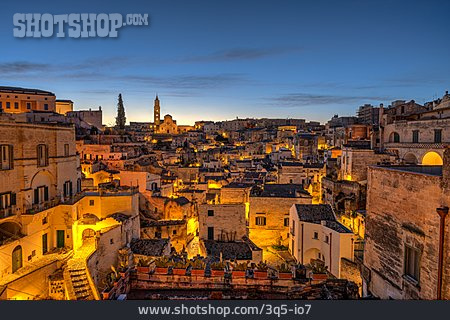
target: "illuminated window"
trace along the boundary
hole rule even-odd
[[[411,247],[407,246],[405,246],[404,268],[404,272],[407,276],[412,278],[415,280],[419,280],[419,273],[420,255],[420,251]]]

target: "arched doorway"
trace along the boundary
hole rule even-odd
[[[418,162],[418,161],[415,155],[411,153],[409,153],[404,156],[404,162],[407,164],[417,164]]]
[[[425,154],[422,159],[422,165],[443,165],[443,159],[437,152],[431,151]]]
[[[22,257],[22,247],[19,245],[15,247],[12,253],[12,273],[14,273],[22,267],[22,262],[23,264]]]
[[[93,239],[95,239],[96,232],[92,229],[88,228],[88,229],[83,230],[82,234],[82,238],[83,244],[93,241]]]

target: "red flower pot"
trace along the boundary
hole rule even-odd
[[[149,273],[150,269],[150,267],[147,267],[137,266],[137,269],[138,273]]]
[[[167,274],[168,272],[168,267],[156,267],[155,270],[155,274]]]
[[[312,276],[312,280],[321,281],[323,281],[328,279],[328,275],[324,273],[320,273],[316,274],[313,273]]]
[[[235,278],[244,278],[246,274],[246,271],[232,271],[232,277]]]
[[[211,276],[216,277],[220,277],[224,276],[224,272],[225,274],[224,270],[211,270]]]
[[[254,278],[257,279],[267,279],[268,277],[268,272],[266,271],[255,271],[254,274]]]
[[[280,271],[279,275],[279,279],[292,279],[292,273],[288,272],[285,272],[281,273]]]
[[[185,275],[186,271],[186,269],[176,268],[174,268],[173,271],[173,275]]]
[[[202,269],[192,269],[191,271],[191,275],[194,276],[204,276],[204,270]]]

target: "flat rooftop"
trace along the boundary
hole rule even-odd
[[[407,165],[409,166],[401,165],[384,165],[386,166],[380,165],[382,166],[376,166],[374,167],[379,168],[391,170],[401,171],[413,173],[430,175],[435,176],[442,176],[442,166],[422,165]]]
[[[46,95],[55,96],[55,94],[51,92],[37,89],[33,89],[17,87],[0,86],[0,93],[16,93],[21,94],[40,95]]]

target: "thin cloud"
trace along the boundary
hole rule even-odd
[[[237,48],[226,50],[216,51],[209,54],[190,57],[184,58],[179,61],[183,62],[224,62],[244,60],[252,60],[296,52],[300,52],[302,49],[298,47],[275,47],[271,48]]]
[[[332,95],[305,93],[292,93],[272,98],[271,101],[285,107],[299,107],[319,105],[351,104],[359,104],[364,103],[370,101],[383,101],[392,99],[391,97],[381,96],[370,96]]]
[[[5,74],[27,73],[32,72],[50,71],[53,67],[51,65],[47,64],[29,62],[21,61],[17,61],[15,62],[8,62],[0,63],[0,73]]]

